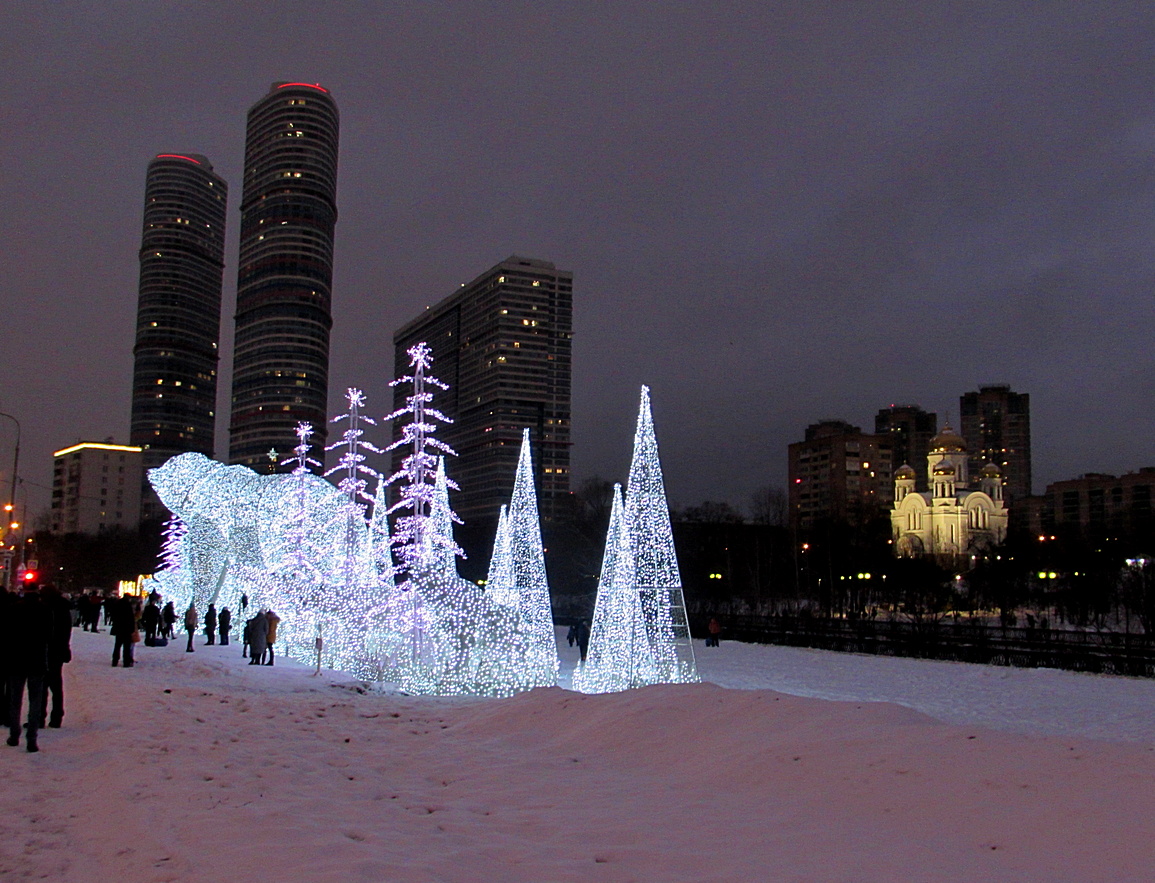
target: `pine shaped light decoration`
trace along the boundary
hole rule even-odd
[[[620,483],[615,485],[587,658],[574,673],[573,684],[576,690],[586,693],[615,692],[654,682],[655,668],[634,571],[629,529],[625,519]]]
[[[658,683],[696,682],[698,678],[687,621],[651,411],[648,387],[643,386],[627,493],[623,503],[619,486],[615,486],[614,499],[586,664],[574,675],[575,688],[586,693],[609,692]]]
[[[182,601],[187,609],[187,598],[191,596],[191,589],[188,585],[188,575],[185,568],[185,543],[189,527],[174,513],[167,521],[163,529],[163,539],[158,568],[154,575],[155,587],[166,599],[174,601],[174,606]]]
[[[636,583],[645,617],[648,636],[658,683],[683,683],[699,681],[689,628],[653,421],[648,387],[643,384],[625,503],[625,519],[628,525]]]
[[[486,594],[494,603],[510,606],[516,605],[517,597],[510,543],[509,523],[507,506],[503,504],[500,508],[499,517],[486,583]]]
[[[412,383],[413,392],[406,400],[406,405],[390,414],[386,419],[392,420],[406,416],[412,418],[402,428],[401,437],[388,447],[387,451],[408,447],[411,452],[403,459],[402,468],[388,478],[386,485],[405,479],[399,490],[400,500],[389,509],[389,513],[404,512],[396,521],[393,542],[401,562],[400,572],[420,572],[434,565],[433,555],[434,543],[429,534],[432,527],[430,517],[437,492],[436,472],[438,453],[456,456],[456,452],[433,435],[439,423],[452,423],[450,419],[432,406],[432,387],[447,390],[447,385],[426,373],[432,363],[432,352],[424,341],[407,350],[413,373],[393,380],[391,386]],[[448,487],[457,487],[446,479],[446,501]],[[445,503],[451,520],[457,518]]]
[[[534,482],[530,445],[529,429],[524,429],[523,436],[508,517],[509,545],[519,617],[528,642],[525,651],[525,670],[528,683],[543,686],[556,684],[559,665]]]
[[[329,643],[336,643],[335,651],[344,657],[333,666],[366,677],[373,677],[378,666],[366,644],[370,629],[368,615],[375,602],[379,603],[378,576],[370,541],[365,505],[373,499],[367,492],[366,476],[380,480],[380,475],[365,464],[365,451],[381,454],[382,450],[363,438],[362,424],[375,425],[375,421],[361,413],[366,401],[361,390],[349,387],[346,396],[349,411],[332,419],[333,424],[346,420],[347,426],[340,440],[329,446],[325,450],[343,450],[338,464],[326,472],[326,476],[339,472],[343,473],[338,485],[345,498],[338,517],[339,550],[335,560],[336,568],[329,581],[336,593],[325,606],[332,623],[329,629]]]

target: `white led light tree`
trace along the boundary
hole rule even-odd
[[[625,515],[620,485],[615,483],[611,511],[587,658],[574,673],[573,683],[576,690],[586,693],[614,692],[657,682],[657,671],[636,580],[629,527]]]
[[[175,513],[167,520],[163,530],[163,538],[158,569],[154,575],[154,589],[162,594],[166,600],[173,600],[175,605],[177,601],[188,597],[191,593],[187,580],[188,575],[185,564],[185,541],[188,534],[188,527]]]
[[[522,629],[527,637],[524,661],[526,680],[536,685],[552,685],[556,683],[559,665],[534,482],[530,445],[529,430],[525,428],[508,515],[509,552],[513,573],[517,607]]]
[[[636,581],[646,619],[648,634],[660,682],[694,682],[699,681],[689,628],[653,421],[648,387],[643,385],[625,502],[625,517],[629,526]]]
[[[507,506],[503,504],[500,508],[498,524],[495,535],[494,545],[486,580],[486,595],[495,603],[506,605],[514,605],[517,601],[517,597],[511,550]]]
[[[575,676],[575,686],[585,692],[604,692],[655,683],[697,682],[698,678],[673,539],[649,397],[649,388],[643,385],[628,485],[618,529],[607,536],[607,547],[587,662],[588,671]]]
[[[538,685],[542,676],[526,669],[527,648],[533,646],[518,604],[498,604],[476,585],[457,576],[455,561],[462,554],[452,537],[453,523],[459,523],[449,504],[449,488],[457,487],[447,478],[443,454],[454,453],[432,436],[438,424],[449,419],[432,407],[430,387],[448,388],[425,373],[432,363],[427,345],[421,343],[409,350],[413,373],[393,383],[412,382],[414,392],[391,418],[410,416],[393,448],[411,448],[401,467],[388,481],[405,480],[392,511],[402,512],[395,525],[393,540],[400,561],[397,571],[406,578],[398,581],[387,606],[382,641],[384,675],[406,691],[431,695],[505,695]]]
[[[390,414],[386,419],[392,420],[407,416],[411,419],[402,428],[401,437],[388,447],[387,451],[409,447],[410,453],[403,459],[402,468],[386,479],[387,486],[404,478],[399,491],[400,500],[389,509],[389,513],[404,512],[397,520],[392,540],[400,560],[399,572],[421,572],[433,566],[432,553],[435,540],[430,535],[433,526],[431,516],[437,491],[436,482],[438,456],[446,454],[456,457],[456,452],[434,435],[438,423],[452,423],[450,419],[431,405],[433,394],[429,388],[449,389],[437,378],[426,374],[432,363],[432,354],[427,344],[422,342],[408,349],[413,373],[396,379],[390,385],[412,384],[413,392],[406,400],[406,405]],[[457,518],[445,504],[451,520]],[[457,487],[446,480],[446,499],[448,487]],[[454,555],[463,554],[454,544]]]

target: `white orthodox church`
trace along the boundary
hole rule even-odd
[[[1008,511],[1002,498],[1003,478],[997,466],[990,462],[981,471],[977,486],[970,486],[965,441],[947,426],[932,439],[927,464],[930,492],[915,492],[916,472],[910,465],[904,465],[895,472],[894,504],[891,515],[894,546],[896,555],[906,557],[925,555],[946,558],[968,555],[1001,542],[1007,534]]]

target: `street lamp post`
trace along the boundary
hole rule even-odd
[[[7,508],[8,520],[6,527],[10,530],[12,519],[16,518],[16,492],[18,481],[18,468],[20,448],[21,428],[19,420],[12,415],[1,411],[0,416],[10,420],[16,425],[16,438],[10,487],[9,503]],[[14,569],[13,564],[14,554],[8,559],[7,584],[14,585]]]

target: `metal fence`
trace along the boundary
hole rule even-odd
[[[1014,628],[948,621],[836,620],[794,617],[719,616],[723,639],[889,656],[898,656],[1034,668],[1055,668],[1074,671],[1148,677],[1155,677],[1155,646],[1146,634],[1097,631],[1035,628]],[[691,621],[695,635],[705,635],[708,617],[698,617]]]

